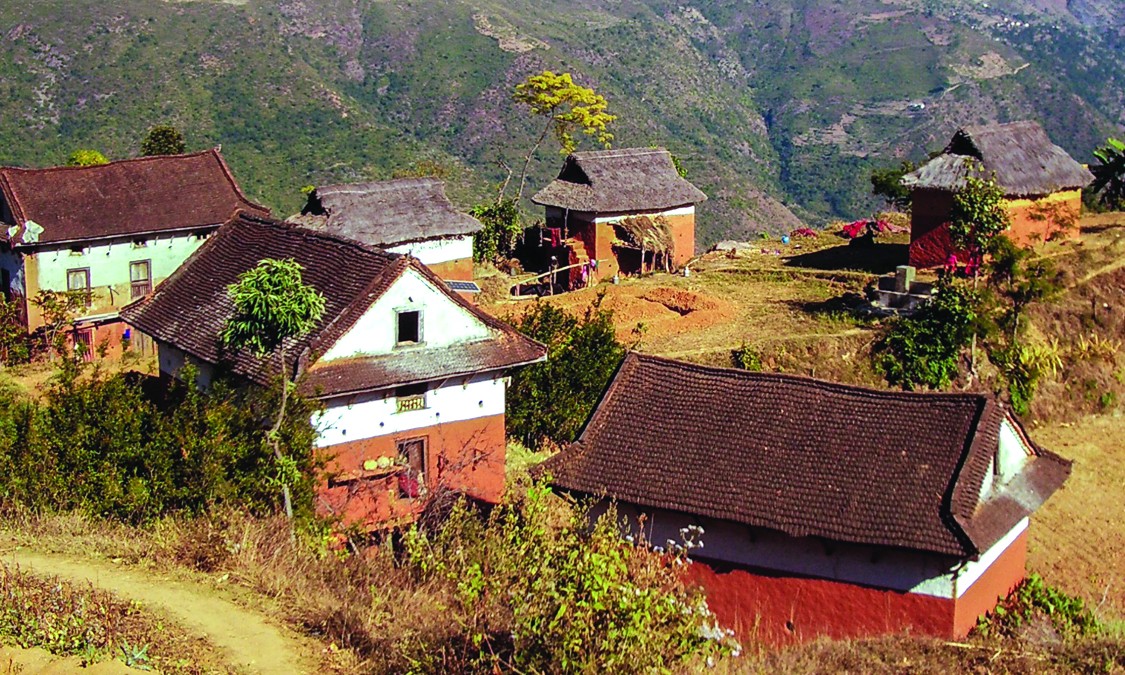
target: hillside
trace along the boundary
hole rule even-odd
[[[1125,39],[1125,15],[1114,0],[997,0],[988,8],[961,0],[845,0],[828,6],[809,0],[709,0],[688,4],[658,0],[561,2],[557,0],[412,1],[396,4],[335,0],[251,0],[244,2],[18,2],[0,0],[0,32],[8,45],[0,57],[0,163],[42,165],[62,162],[77,147],[96,147],[116,159],[134,154],[148,125],[168,121],[184,130],[193,148],[219,144],[248,192],[286,214],[300,206],[302,185],[439,170],[453,185],[453,196],[465,206],[488,194],[505,174],[498,161],[517,166],[536,126],[509,102],[510,89],[529,74],[547,68],[569,71],[607,96],[618,115],[617,145],[665,145],[682,159],[692,179],[713,197],[704,206],[699,238],[702,244],[763,230],[788,230],[800,218],[814,222],[862,215],[875,206],[868,193],[868,170],[940,147],[959,123],[1038,118],[1057,142],[1081,159],[1125,123],[1125,69],[1115,57]],[[560,157],[545,147],[533,166],[532,190],[556,172]]]

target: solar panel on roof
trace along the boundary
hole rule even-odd
[[[447,280],[446,282],[450,289],[457,292],[474,293],[482,292],[480,288],[475,282],[454,280]]]

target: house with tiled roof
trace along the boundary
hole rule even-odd
[[[1055,238],[1074,238],[1078,236],[1077,218],[1082,210],[1081,191],[1094,180],[1089,170],[1052,142],[1041,126],[1032,120],[1008,123],[964,127],[956,132],[943,152],[902,178],[902,184],[911,189],[911,241],[909,251],[910,264],[917,267],[943,266],[954,251],[948,230],[954,194],[964,186],[966,177],[974,170],[982,170],[984,178],[992,178],[1003,191],[1011,226],[1006,233],[1016,244],[1025,246]]]
[[[568,156],[556,179],[533,196],[533,202],[545,207],[545,223],[551,235],[552,254],[562,266],[598,260],[597,273],[600,278],[610,278],[619,273],[632,273],[662,267],[668,269],[681,267],[695,255],[695,209],[707,196],[679,174],[669,151],[659,148],[629,148],[574,153]]]
[[[483,227],[477,219],[456,209],[446,196],[443,182],[435,178],[421,177],[352,184],[321,186],[311,191],[301,214],[290,219],[304,226],[351,239],[395,253],[409,254],[420,261],[441,278],[450,281],[473,282],[473,235]]]
[[[283,351],[287,373],[296,373],[300,391],[324,404],[313,420],[326,469],[320,483],[317,509],[346,523],[373,527],[410,521],[430,496],[450,489],[490,503],[499,500],[504,487],[506,375],[514,368],[545,360],[546,348],[479,310],[449,289],[446,283],[414,257],[391,253],[353,240],[242,212],[221,228],[188,261],[149,296],[122,310],[126,322],[157,340],[161,375],[174,377],[186,363],[196,367],[199,385],[207,386],[220,368],[260,386],[269,386],[278,372]],[[325,310],[316,327],[269,357],[259,358],[247,351],[224,352],[218,336],[234,309],[226,288],[263,259],[292,259],[303,267],[303,279],[325,296]]]
[[[1033,443],[1020,422],[991,395],[890,392],[831,383],[798,376],[708,367],[633,353],[627,356],[576,442],[545,463],[541,470],[558,490],[614,502],[642,536],[659,546],[682,541],[681,531],[693,525],[703,527],[702,548],[691,548],[690,578],[707,588],[710,606],[720,620],[746,637],[783,643],[825,636],[844,638],[905,631],[951,638],[962,636],[1024,577],[1029,517],[1068,479],[1071,463]]]
[[[95,166],[33,169],[0,166],[0,287],[7,299],[18,303],[28,332],[35,332],[45,321],[31,300],[41,291],[89,291],[89,303],[76,322],[76,338],[87,346],[89,355],[101,344],[111,353],[120,351],[126,329],[119,319],[119,309],[145,294],[179,267],[237,208],[266,216],[268,209],[249,200],[240,189],[217,148],[191,154],[136,158]]]

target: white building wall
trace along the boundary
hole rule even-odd
[[[451,300],[414,269],[408,269],[372,306],[320,359],[322,363],[351,357],[387,354],[397,350],[429,350],[491,337],[490,329],[474,315]],[[422,344],[396,347],[397,331],[396,312],[421,309],[422,325]]]
[[[654,211],[652,212],[646,211],[641,214],[651,217],[692,215],[696,212],[694,205],[691,205],[663,211]],[[633,214],[616,214],[596,217],[594,222],[598,223],[617,222],[627,215]]]
[[[11,250],[0,252],[0,269],[6,270],[10,276],[10,289],[6,289],[11,293],[26,296],[26,288],[24,284],[24,271],[22,255]]]
[[[416,242],[411,242],[388,248],[390,252],[402,254],[409,254],[416,258],[425,265],[434,265],[440,263],[466,259],[471,259],[473,255],[472,235],[463,235],[465,236]]]
[[[456,422],[504,414],[506,381],[499,373],[486,374],[448,381],[425,392],[426,407],[420,410],[397,412],[397,400],[393,391],[334,398],[325,401],[325,410],[312,418],[313,424],[318,431],[318,448],[417,429],[432,427],[442,423]]]
[[[158,346],[158,359],[160,374],[179,378],[182,368],[189,363],[197,369],[196,381],[197,388],[205,389],[209,387],[213,378],[213,369],[211,365],[192,357],[181,350],[169,344],[161,342]]]
[[[978,560],[965,563],[947,557],[921,552],[852,544],[826,542],[816,538],[793,538],[771,531],[754,529],[727,521],[697,518],[674,512],[652,509],[641,509],[619,503],[617,512],[627,517],[631,527],[636,528],[637,517],[642,513],[646,514],[644,534],[635,532],[657,546],[665,546],[667,541],[681,542],[680,530],[688,525],[699,524],[705,531],[701,538],[704,546],[692,554],[703,558],[794,575],[812,577],[949,599],[960,597],[969,587],[1028,526],[1025,518]]]
[[[193,234],[171,236],[151,237],[145,240],[145,246],[139,247],[131,240],[127,239],[87,246],[79,252],[66,246],[38,251],[39,271],[38,282],[40,289],[62,291],[67,289],[66,270],[78,268],[90,268],[91,287],[111,286],[130,283],[129,266],[131,262],[151,260],[151,272],[154,283],[168,277],[206,240]],[[118,304],[128,304],[129,298]]]
[[[999,434],[999,446],[995,460],[996,464],[995,469],[998,483],[1002,484],[1018,474],[1032,453],[1031,449],[1025,444],[1009,419],[1005,418],[1001,424]]]

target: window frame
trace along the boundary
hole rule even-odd
[[[82,267],[80,268],[68,268],[66,271],[66,284],[68,293],[75,292],[83,292],[87,294],[85,305],[88,309],[93,303],[93,297],[91,271],[90,267]],[[85,278],[85,288],[71,288],[71,275],[75,273],[83,273]]]
[[[153,288],[152,269],[152,263],[151,259],[146,259],[142,260],[134,260],[129,262],[130,292],[131,300],[135,300],[146,296],[151,293]],[[133,275],[134,266],[144,265],[147,273],[147,278],[143,280],[134,280]],[[138,289],[144,291],[138,294]]]
[[[424,344],[424,321],[423,310],[420,308],[406,308],[395,310],[396,317],[395,326],[395,348],[411,347]],[[402,336],[402,317],[408,314],[416,314],[416,340],[410,341],[411,340],[404,341],[400,339]]]
[[[407,499],[422,498],[427,494],[426,478],[429,449],[428,436],[423,435],[397,439],[395,443],[396,454],[403,466],[403,470],[399,475],[398,497]],[[416,464],[411,461],[409,445],[416,443],[420,444],[419,460]],[[415,481],[413,494],[410,494],[410,480]]]

